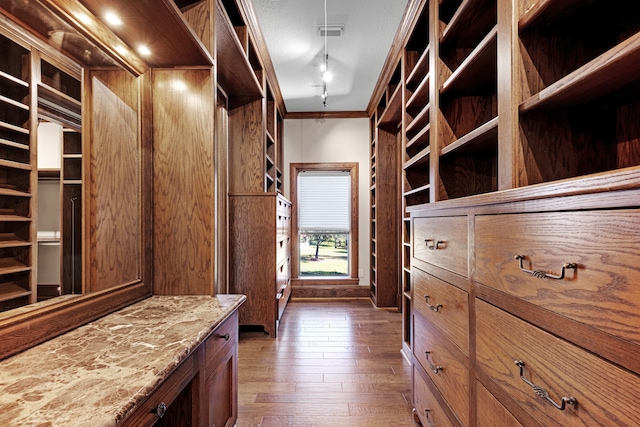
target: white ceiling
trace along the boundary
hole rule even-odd
[[[287,112],[365,111],[370,99],[406,7],[408,0],[327,0],[327,25],[344,25],[343,35],[339,37],[328,37],[329,68],[335,77],[328,85],[328,97],[327,106],[323,107],[322,96],[322,79],[319,67],[324,53],[324,39],[318,33],[318,26],[324,25],[324,0],[252,0],[269,51],[284,100]]]

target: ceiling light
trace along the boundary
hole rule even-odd
[[[105,14],[105,19],[108,24],[112,26],[119,26],[123,24],[123,22],[117,14],[111,11]]]
[[[150,50],[147,46],[143,45],[140,45],[137,50],[139,54],[140,54],[143,56],[147,56],[151,55],[151,51]]]

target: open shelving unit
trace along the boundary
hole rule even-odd
[[[33,149],[31,94],[30,52],[28,48],[5,36],[0,34],[0,106],[0,204],[0,312],[36,301],[34,258],[34,226],[33,211],[35,206],[34,195],[34,170],[35,153]]]

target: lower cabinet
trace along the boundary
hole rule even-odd
[[[121,425],[125,427],[155,426],[178,427],[234,427],[237,418],[238,350],[238,315],[236,311],[219,325],[205,341],[167,377],[141,405]]]
[[[276,337],[279,321],[291,296],[291,257],[290,253],[291,243],[291,203],[281,195],[276,193],[244,193],[229,195],[229,292],[235,294],[245,294],[248,300],[240,307],[239,321],[241,325],[262,327],[271,337]]]
[[[475,200],[484,203],[447,209],[430,206],[411,212],[414,248],[411,268],[413,312],[413,399],[416,417],[425,426],[451,425],[469,427],[517,427],[638,426],[640,408],[637,403],[640,392],[640,287],[640,211],[637,207],[637,192],[605,192],[593,197],[573,194],[574,188],[568,188],[565,195],[535,197],[529,194],[493,202],[490,197]],[[469,257],[465,262],[459,261],[464,253]]]

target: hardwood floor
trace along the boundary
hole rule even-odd
[[[415,427],[412,414],[410,365],[401,354],[401,313],[374,309],[369,299],[337,300],[293,299],[289,304],[282,319],[277,339],[270,339],[260,332],[241,332],[239,343],[239,413],[237,427],[359,427]]]

